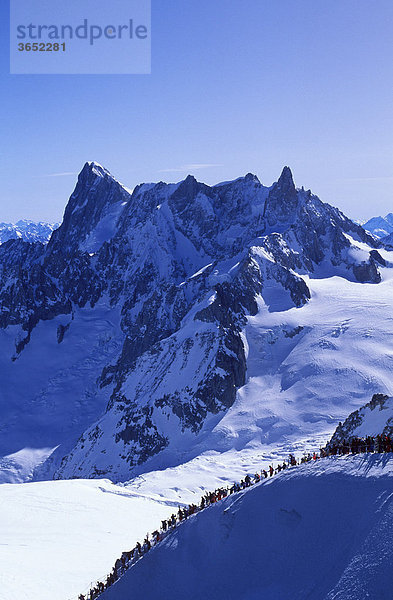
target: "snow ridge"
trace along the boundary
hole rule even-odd
[[[197,515],[192,516],[135,564],[100,596],[106,600],[120,600],[136,589],[143,589],[146,599],[154,599],[158,585],[162,600],[183,596],[186,589],[189,598],[209,597],[219,591],[231,600],[256,598],[300,600],[306,596],[312,600],[389,598],[393,577],[389,564],[392,558],[391,544],[393,499],[392,456],[369,455],[337,458],[332,457],[281,472],[279,476],[248,488],[238,494],[230,495]]]

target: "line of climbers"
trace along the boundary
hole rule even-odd
[[[247,488],[288,468],[331,456],[364,453],[380,453],[393,452],[393,442],[389,436],[379,435],[375,437],[358,438],[354,437],[347,441],[328,445],[320,449],[320,453],[309,453],[297,460],[293,454],[289,455],[288,461],[274,467],[270,465],[268,470],[263,469],[252,476],[248,474],[239,482],[227,487],[221,487],[212,492],[206,492],[201,498],[199,504],[192,504],[184,508],[179,507],[177,512],[167,519],[162,521],[160,530],[155,530],[151,535],[147,534],[142,544],[138,542],[132,550],[122,553],[121,557],[117,559],[114,567],[104,582],[98,582],[86,595],[80,594],[77,600],[95,600],[99,596],[122,576],[126,570],[134,564],[154,546],[155,546],[181,523],[194,514],[220,501],[230,495]]]
[[[364,438],[353,437],[349,441],[345,441],[339,444],[330,444],[323,449],[321,449],[321,458],[331,455],[339,455],[365,453],[389,453],[393,451],[393,445],[391,437],[386,435],[378,435],[374,437],[368,436]]]

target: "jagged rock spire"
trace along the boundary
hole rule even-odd
[[[283,170],[277,183],[278,184],[282,186],[291,187],[295,188],[291,170],[288,166],[284,166]]]
[[[273,226],[277,224],[289,223],[294,219],[298,203],[298,197],[293,179],[292,173],[289,167],[285,166],[277,182],[272,187],[266,201],[264,214],[269,225]]]

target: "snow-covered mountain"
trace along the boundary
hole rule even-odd
[[[25,477],[110,477],[122,481],[144,471],[171,466],[196,459],[201,453],[242,451],[278,444],[320,443],[350,411],[365,403],[371,392],[393,393],[390,375],[392,351],[391,339],[392,255],[361,227],[308,191],[296,188],[287,166],[276,183],[265,188],[254,174],[211,187],[190,176],[178,184],[141,184],[131,193],[97,163],[85,163],[60,225],[46,246],[13,239],[0,246],[0,366],[2,370],[0,453],[13,481]],[[38,449],[36,466],[24,456],[22,469],[19,455],[22,448]]]
[[[357,410],[351,413],[344,422],[339,424],[330,442],[339,444],[354,437],[359,437],[376,436],[381,434],[392,436],[393,432],[393,398],[383,394],[374,394],[372,400]]]
[[[27,242],[40,242],[44,244],[48,243],[53,231],[59,226],[59,223],[34,222],[29,220],[20,220],[15,224],[0,222],[0,244],[1,244],[11,239],[21,239]]]
[[[393,213],[388,213],[385,217],[379,216],[373,217],[363,224],[364,229],[371,233],[378,238],[383,238],[392,233],[393,233]]]
[[[131,597],[135,590],[141,591],[145,600],[153,600],[158,596],[163,600],[186,597],[194,600],[204,598],[221,597],[231,600],[305,600],[390,600],[393,581],[392,561],[393,555],[391,540],[393,532],[393,455],[373,455],[325,459],[288,470],[275,477],[228,498],[189,519],[133,566],[112,586],[102,594],[102,600],[121,600]]]
[[[393,249],[393,232],[383,238],[382,239],[381,241],[386,248],[390,250]]]

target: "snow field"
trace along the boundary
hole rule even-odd
[[[230,600],[371,600],[391,600],[393,551],[391,540],[393,529],[393,457],[389,455],[364,455],[325,459],[294,468],[226,499],[189,519],[127,572],[123,577],[103,594],[103,600],[127,600],[137,596],[148,600],[156,600],[158,589],[160,600],[214,598],[218,597]]]
[[[146,534],[160,525],[161,520],[169,516],[174,510],[170,502],[158,501],[134,494],[124,489],[120,489],[107,480],[72,480],[0,485],[0,529],[1,533],[0,556],[0,600],[65,600],[72,599],[89,587],[91,582],[108,574],[122,551],[131,549],[137,540],[142,540]]]

